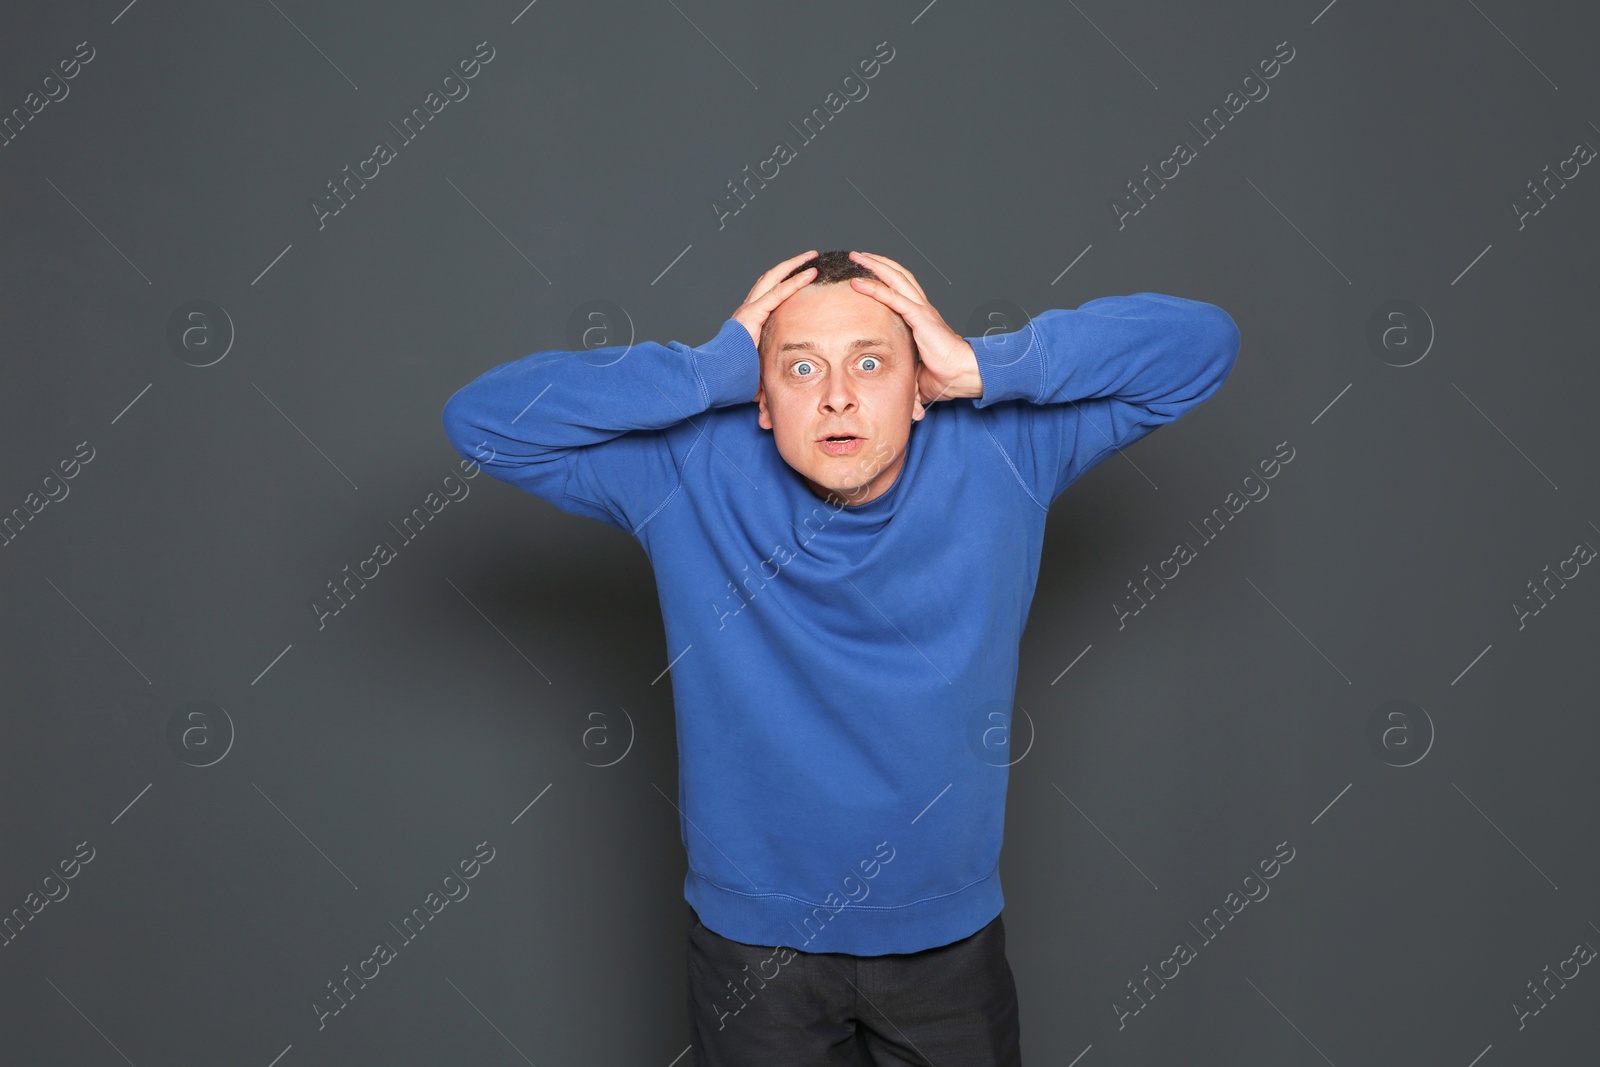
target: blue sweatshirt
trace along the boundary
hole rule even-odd
[[[1085,470],[1211,396],[1233,368],[1241,337],[1230,315],[1212,304],[1140,292],[1042,313],[1016,333],[971,339],[984,383],[982,397],[935,402],[911,429],[904,465],[887,492],[858,507],[827,502],[813,494],[757,422],[758,353],[746,328],[732,318],[704,345],[643,343],[583,352],[541,351],[493,368],[455,393],[444,406],[443,424],[452,446],[491,474],[563,509],[625,530],[640,542],[653,565],[663,617],[676,713],[682,839],[688,858],[684,895],[709,930],[746,944],[864,955],[913,952],[963,939],[991,921],[1004,906],[998,869],[1010,759],[1007,744],[1021,636],[1029,615],[1049,506]]]

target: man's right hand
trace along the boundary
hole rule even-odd
[[[759,347],[762,328],[767,318],[783,301],[810,283],[815,276],[816,267],[809,267],[792,277],[782,280],[786,274],[801,263],[818,255],[818,250],[812,250],[782,261],[761,275],[747,296],[745,301],[730,317],[742,324],[749,332],[753,343]]]

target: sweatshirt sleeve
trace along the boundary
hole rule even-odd
[[[1021,330],[996,336],[967,338],[977,355],[984,392],[973,404],[986,412],[991,433],[1039,506],[1047,509],[1076,478],[1110,454],[1174,420],[1213,394],[1230,374],[1240,346],[1240,333],[1229,314],[1213,304],[1147,292],[1094,299],[1074,310],[1058,309],[1042,312]]]
[[[713,408],[751,401],[760,383],[758,353],[746,327],[730,317],[713,339],[697,347],[644,342],[575,352],[544,350],[493,368],[458,390],[446,401],[441,418],[447,438],[462,456],[475,461],[494,477],[529,492],[570,513],[597,519],[635,536],[679,485],[679,463],[700,433],[693,418]]]

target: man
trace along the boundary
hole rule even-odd
[[[442,416],[451,443],[495,476],[570,511],[629,531],[652,559],[663,613],[677,719],[682,839],[688,854],[689,1004],[696,1063],[705,1065],[936,1064],[953,1067],[1018,1063],[1018,1003],[1004,948],[999,860],[1007,779],[1004,739],[1049,506],[1087,468],[1210,397],[1230,373],[1241,340],[1233,320],[1217,306],[1153,293],[1096,299],[1075,310],[1047,310],[1019,331],[969,340],[950,330],[907,268],[879,254],[808,251],[767,270],[713,340],[530,355],[492,369],[450,397]]]

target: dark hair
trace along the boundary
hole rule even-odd
[[[867,278],[882,281],[877,273],[849,258],[849,250],[827,250],[795,267],[782,280],[794,277],[808,268],[815,267],[818,273],[808,285],[823,285],[843,283],[853,278]],[[764,351],[769,319],[763,323],[758,351]],[[912,337],[911,344],[915,364],[920,364],[920,353]],[[912,332],[902,319],[908,335]]]
[[[865,278],[878,279],[878,275],[870,269],[850,259],[848,250],[821,251],[817,256],[797,266],[786,275],[785,279],[792,277],[811,267],[816,267],[818,273],[810,284],[831,284],[844,282],[852,278]]]

